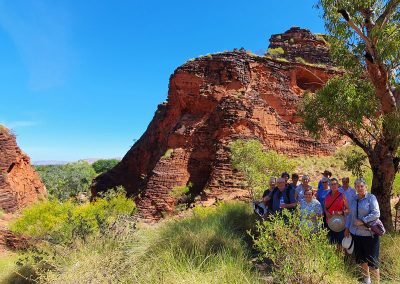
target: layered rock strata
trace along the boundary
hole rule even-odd
[[[196,201],[205,204],[212,204],[219,200],[244,199],[249,197],[243,181],[243,176],[232,168],[230,160],[229,147],[230,142],[239,139],[259,139],[265,147],[290,156],[309,155],[328,155],[335,149],[336,137],[324,137],[318,141],[310,137],[299,125],[300,120],[296,113],[298,102],[306,91],[314,91],[322,87],[327,80],[338,72],[330,64],[322,65],[330,60],[316,37],[308,31],[292,29],[280,36],[283,48],[288,53],[286,58],[259,57],[244,51],[227,52],[204,56],[188,62],[176,69],[169,82],[168,100],[159,106],[152,121],[143,135],[135,144],[116,167],[96,178],[92,186],[93,194],[120,185],[124,186],[130,195],[134,196],[142,218],[158,220],[166,213],[172,213],[179,202],[185,199],[175,193],[179,187],[191,184],[190,191],[191,196],[197,196]],[[284,41],[288,38],[303,39],[295,55]],[[291,58],[301,54],[304,49],[307,61],[319,64],[308,64],[297,62]],[[273,35],[271,44],[278,46],[278,37]],[[308,43],[318,43],[318,48],[310,47]]]
[[[38,175],[30,164],[30,158],[20,150],[16,142],[15,136],[7,129],[3,126],[0,125],[0,210],[7,212],[14,212],[23,207],[47,195],[46,190]]]

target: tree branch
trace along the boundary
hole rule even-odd
[[[372,149],[363,143],[354,133],[343,127],[339,127],[339,132],[344,135],[348,136],[356,145],[363,149],[366,154],[367,154],[368,156]]]
[[[376,22],[376,24],[380,29],[384,27],[387,23],[391,15],[393,14],[400,3],[400,0],[392,0],[388,2],[383,13],[381,14]]]
[[[371,41],[370,40],[356,24],[350,19],[346,22],[348,23],[350,27],[352,27],[355,32],[363,39],[366,44],[367,48],[367,51],[374,56],[375,56],[375,53],[372,47]]]

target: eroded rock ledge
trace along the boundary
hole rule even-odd
[[[259,139],[267,149],[272,149],[291,156],[306,155],[328,155],[335,149],[335,138],[325,137],[319,141],[314,140],[301,129],[296,112],[298,101],[305,91],[313,91],[322,87],[329,78],[338,72],[332,67],[325,43],[306,30],[294,28],[279,36],[275,35],[270,39],[273,47],[281,47],[284,52],[278,56],[256,56],[243,51],[227,52],[205,56],[190,61],[176,69],[169,82],[168,100],[159,106],[146,131],[115,168],[95,179],[92,188],[94,194],[119,185],[124,186],[130,195],[135,196],[137,205],[143,218],[157,220],[165,213],[173,212],[176,206],[182,199],[171,193],[174,188],[192,183],[191,193],[198,196],[196,203],[211,204],[218,200],[243,199],[248,198],[248,191],[244,188],[243,177],[231,167],[228,146],[230,142],[236,139]],[[304,62],[298,58],[304,55]]]
[[[47,195],[46,190],[38,175],[30,164],[30,158],[20,150],[16,142],[15,136],[6,128],[0,125],[0,209],[6,212],[13,212]]]

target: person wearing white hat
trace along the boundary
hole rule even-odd
[[[380,216],[380,212],[379,205],[375,196],[367,192],[367,187],[365,181],[362,179],[357,179],[355,183],[357,194],[349,203],[349,216],[346,221],[345,237],[351,236],[354,241],[354,253],[356,261],[361,267],[364,278],[364,283],[371,283],[371,279],[370,274],[374,278],[375,283],[379,283],[380,277],[379,266],[380,244],[380,237],[369,230],[365,224],[369,222],[377,220]]]

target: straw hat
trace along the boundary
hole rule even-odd
[[[332,231],[336,232],[340,232],[344,230],[345,228],[345,219],[343,215],[333,215],[328,221],[328,226]]]

